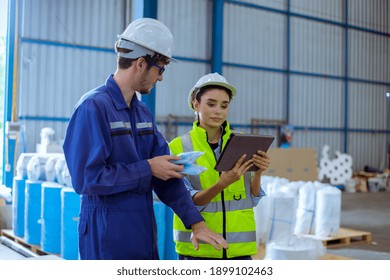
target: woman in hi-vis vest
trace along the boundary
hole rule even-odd
[[[184,152],[197,151],[205,153],[196,160],[196,164],[205,167],[205,171],[198,175],[187,175],[185,179],[187,188],[205,221],[208,227],[224,237],[228,243],[228,249],[217,250],[210,244],[200,243],[196,251],[191,241],[191,230],[186,228],[178,217],[174,215],[174,238],[179,259],[183,260],[204,259],[229,259],[250,260],[252,255],[257,254],[256,229],[253,208],[265,194],[260,188],[261,173],[269,167],[270,160],[266,153],[260,151],[249,160],[244,163],[245,155],[241,157],[231,171],[217,172],[214,168],[232,132],[229,123],[226,119],[229,111],[230,103],[237,90],[222,76],[217,73],[210,73],[200,78],[190,92],[188,99],[188,105],[196,114],[196,119],[193,124],[192,130],[187,133],[172,140],[169,145],[173,156]],[[254,165],[258,167],[258,171],[252,172],[246,171]]]

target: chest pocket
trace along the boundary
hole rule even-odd
[[[143,137],[143,136],[152,135],[154,134],[153,126],[152,122],[138,122],[137,124],[136,122],[136,127],[138,136]]]

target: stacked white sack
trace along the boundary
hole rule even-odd
[[[297,210],[296,221],[294,229],[294,234],[300,235],[303,234],[308,234],[311,232],[314,227],[315,210],[316,200],[316,193],[317,189],[312,182],[307,182],[303,184],[299,190],[298,199],[298,205]]]
[[[268,176],[262,176],[261,181],[261,187],[267,196],[262,198],[256,207],[254,207],[254,215],[256,223],[256,236],[257,244],[266,243],[268,240],[268,235],[270,216],[271,202],[272,194],[281,186],[289,182],[287,179],[278,177]]]
[[[282,191],[286,191],[290,192],[298,197],[300,188],[307,182],[305,181],[292,181],[283,185],[281,188]]]
[[[277,240],[287,235],[288,236],[293,233],[293,226],[295,222],[296,210],[296,204],[297,196],[290,192],[277,191],[277,192],[272,193],[270,207],[270,212],[268,230],[268,236],[267,240]]]

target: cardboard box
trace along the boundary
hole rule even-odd
[[[376,174],[371,172],[360,171],[356,173],[355,173],[353,177],[357,180],[356,191],[359,192],[368,192],[369,188],[368,187],[368,179],[376,177]]]
[[[366,192],[368,191],[367,178],[368,177],[361,176],[357,176],[353,178],[356,179],[357,183],[355,187],[356,191],[359,192]]]
[[[269,176],[275,176],[285,178],[291,181],[318,181],[318,164],[316,150],[312,148],[272,148],[268,150],[268,154],[271,160],[270,167],[262,174]]]

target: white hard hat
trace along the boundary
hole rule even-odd
[[[199,79],[190,91],[188,97],[188,104],[191,110],[194,110],[193,107],[192,103],[196,96],[194,93],[200,89],[206,86],[210,85],[214,85],[221,86],[231,91],[232,95],[232,97],[234,97],[236,93],[236,91],[235,87],[228,83],[228,82],[225,77],[215,72],[216,73],[211,73],[203,76]]]
[[[149,54],[153,56],[155,52],[172,59],[174,44],[173,36],[168,27],[158,20],[150,18],[142,18],[131,22],[122,34],[118,36],[119,40],[116,46],[133,50],[132,52],[125,54],[121,52],[121,56],[132,58],[137,58]]]

